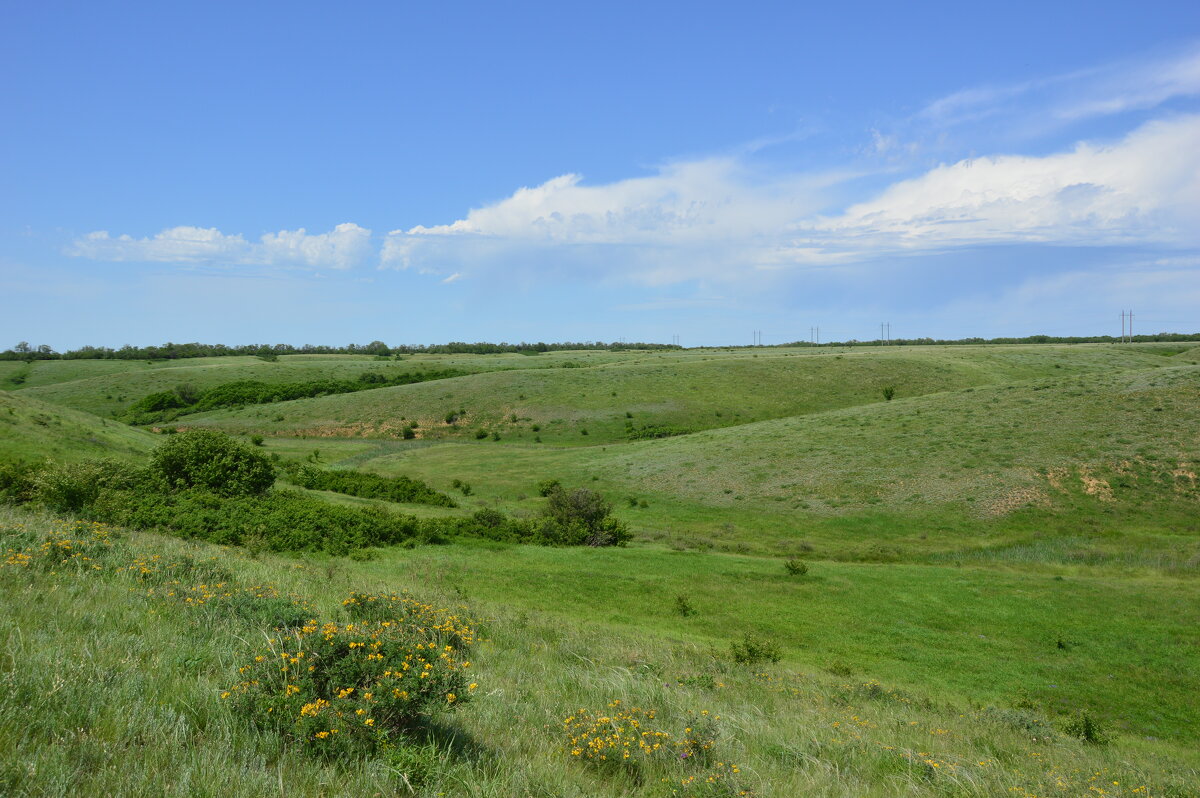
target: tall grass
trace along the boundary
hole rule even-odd
[[[471,667],[480,686],[475,701],[456,714],[433,718],[401,746],[368,758],[327,760],[243,721],[221,698],[246,657],[273,632],[243,615],[161,598],[160,585],[148,585],[137,563],[189,563],[176,576],[228,573],[239,587],[272,583],[281,594],[296,594],[317,615],[335,618],[353,587],[376,589],[343,560],[249,559],[238,551],[113,530],[109,547],[82,560],[0,567],[0,597],[8,610],[0,620],[0,722],[0,790],[10,795],[274,795],[633,796],[638,795],[895,796],[1087,794],[1093,786],[1110,795],[1189,795],[1199,776],[1194,750],[1122,736],[1103,747],[1077,740],[1033,710],[945,705],[858,675],[852,678],[737,665],[719,651],[654,635],[628,635],[597,624],[579,624],[494,602],[471,601],[471,611],[487,620]],[[653,725],[698,754],[695,765],[676,759],[617,766],[573,756],[568,717],[613,715],[617,703],[654,713]],[[63,536],[61,521],[0,509],[4,549],[26,549]],[[462,602],[453,592],[427,579],[391,579],[391,590],[418,586],[434,602]],[[68,538],[90,532],[67,525]]]

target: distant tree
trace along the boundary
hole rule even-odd
[[[568,491],[558,486],[547,493],[548,502],[543,511],[544,532],[554,542],[570,545],[584,544],[594,546],[624,545],[631,537],[626,525],[611,516],[612,505],[598,492],[583,488]]]

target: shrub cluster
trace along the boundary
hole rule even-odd
[[[682,732],[669,731],[654,711],[626,705],[615,699],[603,711],[597,712],[582,708],[563,721],[565,748],[571,757],[600,769],[623,771],[634,776],[647,787],[640,794],[683,796],[748,796],[753,794],[739,785],[740,767],[714,757],[719,716],[703,711],[696,713],[689,712]],[[652,786],[648,783],[650,775],[659,775],[658,783]]]
[[[755,665],[767,663],[778,663],[782,658],[782,652],[778,643],[769,639],[759,638],[747,632],[740,641],[732,641],[731,646],[731,656],[735,663],[747,665]]]
[[[129,407],[121,418],[131,424],[146,424],[172,420],[181,415],[225,408],[231,408],[352,392],[462,376],[466,373],[455,369],[446,369],[400,373],[367,372],[352,380],[324,380],[284,383],[272,383],[254,380],[233,381],[199,392],[181,390],[158,392],[147,395]]]
[[[435,490],[422,481],[403,476],[387,477],[369,473],[347,470],[327,470],[301,464],[289,464],[283,468],[292,482],[303,488],[330,491],[358,497],[402,503],[414,503],[453,508],[458,505],[451,497]]]
[[[331,758],[365,756],[391,746],[423,718],[467,703],[477,686],[466,677],[470,662],[462,657],[465,651],[439,639],[439,632],[410,616],[372,622],[308,624],[291,634],[270,640],[268,647],[239,669],[240,680],[221,695],[259,727],[281,734],[306,749]],[[442,626],[455,625],[460,640],[474,638],[468,626],[448,619]]]
[[[645,425],[635,427],[631,421],[626,421],[625,427],[626,437],[630,440],[643,440],[656,439],[681,435],[690,434],[693,430],[685,428],[657,424]]]
[[[494,541],[548,545],[623,545],[631,538],[626,525],[611,516],[611,505],[592,490],[553,488],[541,516],[520,520],[486,508],[464,518],[419,518],[373,506],[341,506],[299,492],[270,488],[275,473],[265,455],[221,433],[207,430],[189,430],[170,437],[157,448],[146,469],[106,460],[32,466],[11,465],[0,469],[0,498],[15,502],[36,501],[52,509],[136,529],[154,529],[220,544],[247,545],[253,550],[292,551],[322,550],[335,555],[412,541],[440,543],[456,536],[480,537]],[[368,494],[374,489],[450,507],[452,500],[413,480],[386,478],[298,466],[295,471],[312,487],[336,484]]]
[[[217,431],[196,429],[172,436],[154,450],[151,457],[152,471],[172,488],[201,488],[222,496],[254,496],[264,494],[275,482],[274,469],[267,457]]]

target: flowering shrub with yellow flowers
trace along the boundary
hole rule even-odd
[[[412,618],[399,617],[385,620],[319,624],[313,621],[289,635],[270,640],[268,648],[239,670],[240,680],[221,695],[261,727],[274,730],[314,752],[328,756],[365,755],[387,747],[424,717],[436,712],[452,710],[469,701],[477,685],[468,677],[469,661],[464,656],[468,643],[453,644],[440,637],[443,632]],[[439,626],[452,626],[461,641],[474,640],[469,624],[456,618],[452,625],[444,613]]]
[[[418,634],[431,637],[439,642],[450,645],[457,649],[471,646],[477,639],[476,623],[462,618],[456,613],[418,600],[406,593],[374,594],[352,591],[347,599],[342,602],[343,607],[351,619],[357,621],[379,622],[400,619]]]
[[[54,571],[68,569],[79,571],[102,570],[114,549],[114,531],[105,524],[82,521],[55,520],[53,529],[43,534],[32,534],[19,524],[5,531],[6,543],[2,564],[6,566]]]
[[[753,794],[739,785],[740,768],[734,764],[718,760],[714,752],[719,717],[706,711],[687,713],[682,732],[673,732],[666,729],[655,711],[626,705],[620,700],[613,700],[601,713],[582,708],[563,721],[567,750],[570,756],[598,767],[625,771],[643,783],[643,794],[669,796],[748,796]],[[659,777],[657,781],[649,778],[656,773]]]

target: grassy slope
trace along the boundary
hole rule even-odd
[[[478,428],[498,432],[504,440],[579,445],[627,441],[626,427],[661,426],[690,432],[882,402],[882,387],[894,386],[899,397],[913,397],[965,387],[1076,374],[1089,374],[1170,365],[1156,355],[1101,347],[1015,347],[1008,350],[983,347],[940,347],[843,350],[773,350],[766,352],[658,354],[584,368],[520,370],[483,373],[451,380],[290,402],[285,405],[216,412],[188,417],[188,422],[232,431],[322,437],[396,437],[409,420],[419,423],[417,434],[424,439],[473,439]],[[446,413],[465,410],[467,415],[453,427],[445,422]]]
[[[65,461],[97,457],[130,457],[143,455],[152,449],[157,440],[153,434],[84,413],[50,405],[19,394],[0,391],[0,458],[34,460],[49,458]]]
[[[380,360],[364,355],[286,355],[271,363],[254,356],[201,358],[160,361],[89,360],[39,361],[27,366],[23,363],[0,363],[0,388],[21,389],[42,400],[105,416],[120,412],[147,394],[171,389],[182,383],[189,383],[202,389],[237,380],[258,380],[272,382],[306,381],[324,379],[354,379],[366,371],[399,371],[455,369],[471,372],[519,368],[550,368],[566,362],[588,365],[644,356],[640,353],[576,352],[558,352],[534,357],[515,355],[422,355],[405,357],[401,360]],[[26,380],[20,384],[12,383],[11,376],[20,373]]]
[[[658,725],[679,731],[701,709],[718,716],[717,757],[741,766],[741,785],[761,796],[909,796],[1081,795],[1098,786],[1111,796],[1194,796],[1199,763],[1187,729],[1174,736],[1195,684],[1186,666],[1171,676],[1166,696],[1176,703],[1160,716],[1125,714],[1126,702],[1149,700],[1161,663],[1193,644],[1195,602],[1165,585],[1126,585],[1110,596],[1103,585],[1082,579],[1052,585],[965,570],[932,577],[927,571],[839,566],[790,582],[743,557],[680,555],[650,566],[636,552],[428,549],[365,564],[260,557],[146,535],[132,535],[126,551],[108,555],[101,570],[42,572],[0,566],[0,600],[11,610],[0,617],[0,685],[0,790],[12,795],[328,796],[339,795],[641,797],[662,786],[654,770],[643,783],[616,768],[596,769],[570,757],[560,722],[583,706],[601,712],[612,699],[659,711]],[[412,589],[433,601],[453,605],[468,600],[487,634],[472,660],[480,688],[474,703],[426,727],[421,746],[393,762],[324,762],[303,757],[250,729],[217,697],[261,644],[262,630],[236,617],[148,598],[114,568],[130,557],[176,559],[185,554],[201,561],[213,555],[245,585],[270,583],[305,597],[323,617],[334,617],[349,589]],[[1034,699],[1095,705],[1105,723],[1121,730],[1111,746],[1097,747],[1039,729],[1021,729],[1032,714],[973,710],[944,678],[949,659],[980,700],[1022,687]],[[782,666],[738,667],[704,643],[760,624],[765,590],[782,606],[765,614],[799,626],[793,637],[804,641]],[[675,590],[686,560],[706,581],[689,586],[700,614],[680,619],[658,600]],[[880,662],[901,671],[908,661],[917,690],[902,692],[869,680]],[[848,653],[849,677],[796,668],[798,662]],[[42,531],[54,523],[0,508],[0,536],[18,527]],[[1149,618],[1150,632],[1132,645],[1109,620],[1115,613],[1132,623]],[[825,606],[847,592],[868,606],[843,620]],[[552,614],[530,609],[558,585],[567,598]],[[1037,599],[1048,594],[1069,609],[1059,617]],[[877,626],[892,640],[883,652],[869,636]],[[1176,601],[1189,624],[1165,625]],[[1057,634],[1071,635],[1072,647],[1064,652],[1053,644]],[[744,598],[753,593],[754,617],[744,616]],[[623,606],[640,617],[619,617]]]
[[[347,464],[387,474],[409,473],[445,490],[453,478],[473,484],[476,503],[521,511],[539,480],[555,476],[568,484],[595,486],[617,499],[622,515],[644,533],[669,532],[678,538],[707,538],[720,544],[740,540],[755,546],[806,539],[826,542],[823,554],[897,540],[919,552],[970,543],[986,544],[1015,511],[1031,507],[1022,535],[1038,522],[1036,507],[1083,513],[1103,530],[1125,523],[1133,531],[1162,516],[1164,528],[1195,510],[1195,462],[1200,459],[1200,404],[1195,401],[1200,369],[1190,366],[1075,377],[964,390],[704,432],[665,440],[571,449],[484,442],[419,445],[398,442],[370,450],[345,451]],[[338,458],[340,443],[272,440],[283,450],[323,445],[329,460]],[[1152,544],[1159,548],[1195,542],[1165,535]],[[624,496],[648,500],[649,508],[625,507]]]
[[[150,365],[135,360],[131,368],[105,370],[110,361],[50,361],[34,364],[34,370],[20,392],[44,401],[104,416],[120,412],[147,394],[169,390],[180,384],[189,383],[203,389],[238,380],[259,380],[273,382],[309,381],[327,378],[352,379],[367,371],[392,370],[410,370],[405,363],[375,361],[367,356],[342,356],[337,359],[311,359],[301,355],[269,362],[253,357],[201,358],[160,362]]]

